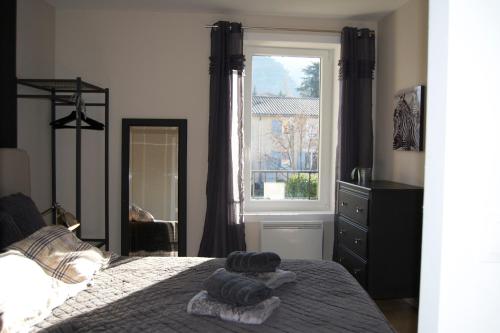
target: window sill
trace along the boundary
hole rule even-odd
[[[333,211],[261,211],[257,212],[247,212],[243,213],[243,216],[261,216],[263,215],[268,216],[286,216],[307,215],[333,215],[336,213]]]
[[[334,211],[302,211],[296,212],[284,211],[282,212],[274,211],[271,212],[248,212],[243,214],[245,223],[260,223],[266,221],[276,221],[297,222],[301,222],[311,220],[333,221],[334,217]]]

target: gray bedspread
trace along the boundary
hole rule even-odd
[[[296,272],[297,276],[296,283],[287,284],[274,291],[281,300],[281,304],[263,325],[248,325],[225,322],[219,319],[189,315],[186,311],[187,302],[201,289],[203,280],[216,269],[224,266],[224,259],[192,258],[144,257],[146,258],[124,258],[96,276],[94,285],[54,310],[52,315],[36,326],[33,331],[68,332],[259,332],[394,332],[376,305],[344,268],[334,262],[302,260],[284,260],[280,268]]]

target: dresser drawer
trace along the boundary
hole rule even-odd
[[[352,254],[347,250],[341,246],[338,246],[337,253],[337,261],[345,267],[356,279],[365,289],[366,287],[366,263],[359,258]]]
[[[350,218],[355,221],[363,225],[367,225],[368,207],[368,200],[366,199],[342,190],[339,190],[338,195],[338,209],[340,214]]]
[[[341,246],[347,248],[364,259],[367,260],[367,231],[363,230],[360,228],[350,223],[340,216],[338,220],[337,233],[337,240]]]

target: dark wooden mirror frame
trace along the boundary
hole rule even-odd
[[[121,217],[122,221],[121,228],[121,252],[123,256],[128,256],[130,249],[129,218],[129,174],[130,134],[130,128],[135,126],[148,127],[177,127],[179,132],[178,151],[178,256],[186,256],[186,227],[187,221],[186,217],[187,197],[186,179],[187,169],[187,119],[152,119],[122,118],[122,151],[121,198]]]

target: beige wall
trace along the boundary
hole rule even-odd
[[[202,27],[221,19],[232,19],[242,21],[245,25],[284,26],[307,28],[339,29],[348,24],[377,28],[373,23],[332,21],[328,20],[255,16],[235,17],[212,14],[185,14],[164,12],[111,10],[107,11],[56,10],[56,77],[73,77],[80,74],[86,80],[110,88],[111,122],[110,135],[110,219],[111,249],[117,251],[120,247],[120,211],[121,119],[125,117],[164,118],[184,118],[188,119],[187,196],[187,255],[197,255],[203,229],[206,201],[205,193],[208,151],[209,79],[208,71],[210,47],[210,31]],[[84,153],[87,157],[83,167],[88,187],[83,199],[83,217],[89,228],[82,228],[85,236],[98,236],[103,229],[97,215],[102,209],[103,196],[99,189],[101,185],[100,170],[96,167],[102,163],[102,139],[95,135],[84,137]],[[63,161],[67,168],[60,168],[69,191],[61,187],[60,191],[67,200],[69,207],[73,206],[72,184],[73,164],[72,159],[73,135],[61,140],[67,147],[60,147],[60,151],[70,154],[67,161]],[[258,244],[258,240],[248,239],[249,244]],[[95,117],[99,120],[99,114],[95,111]]]
[[[424,179],[424,168],[425,152],[418,152],[396,151],[392,150],[393,116],[393,95],[399,90],[420,84],[427,84],[427,38],[428,16],[428,0],[410,0],[407,4],[381,20],[378,24],[377,65],[377,84],[375,130],[375,152],[374,169],[376,178],[401,182],[417,185],[423,185]]]
[[[55,25],[55,9],[42,0],[17,0],[17,77],[22,78],[54,78]],[[51,181],[50,118],[50,106],[49,101],[20,99],[18,103],[18,147],[27,151],[30,157],[31,165],[31,196],[41,211],[51,206]],[[40,91],[29,90],[20,88],[19,92],[30,93],[40,93]]]

